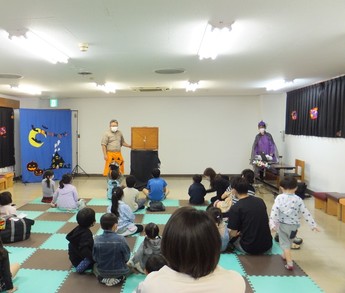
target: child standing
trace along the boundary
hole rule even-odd
[[[105,213],[100,220],[101,227],[104,231],[102,235],[98,235],[94,237],[93,258],[96,261],[93,270],[100,283],[104,284],[107,286],[113,286],[120,283],[130,271],[126,263],[128,262],[130,255],[130,249],[124,237],[116,233],[118,221],[117,216],[112,213]]]
[[[0,292],[7,291],[9,293],[15,292],[18,288],[14,286],[13,287],[13,283],[12,278],[14,278],[18,271],[20,267],[21,266],[17,263],[10,265],[8,252],[4,247],[0,236]]]
[[[72,175],[68,173],[62,176],[62,178],[59,183],[59,188],[55,191],[51,205],[52,207],[56,207],[64,209],[81,209],[86,206],[84,200],[79,200],[77,191],[76,187],[71,184],[72,180]]]
[[[314,232],[319,230],[314,220],[309,211],[305,206],[303,200],[294,193],[297,189],[297,179],[291,176],[286,176],[280,183],[283,193],[277,196],[272,207],[270,218],[270,228],[278,232],[279,236],[279,242],[280,246],[283,251],[282,257],[286,262],[285,268],[289,270],[293,270],[293,262],[290,247],[297,233],[300,223],[301,215],[303,215],[306,221]]]
[[[159,235],[159,227],[154,223],[150,223],[145,226],[145,230],[146,236],[141,244],[139,248],[132,258],[128,263],[129,266],[135,268],[140,272],[144,274],[146,266],[147,259],[152,255],[156,255],[160,254],[160,250],[161,238]]]
[[[199,205],[200,204],[204,204],[204,198],[206,194],[206,190],[204,186],[201,182],[202,180],[202,176],[200,175],[194,175],[193,178],[193,183],[189,188],[188,193],[190,197],[189,202],[191,204]]]
[[[112,193],[115,188],[120,186],[120,184],[118,180],[119,176],[119,169],[114,169],[109,172],[109,177],[107,183],[107,198],[111,200],[112,196]]]
[[[219,208],[210,206],[212,207],[210,207],[207,208],[207,212],[215,222],[217,227],[220,234],[221,240],[221,252],[223,252],[227,249],[229,242],[230,238],[228,229],[225,222],[223,221],[222,212]]]
[[[66,238],[69,242],[68,246],[68,250],[69,258],[72,264],[76,268],[76,272],[81,273],[88,269],[92,269],[94,262],[92,256],[93,242],[94,244],[92,233],[90,229],[95,223],[95,212],[92,208],[85,207],[78,212],[76,217],[78,225],[77,227],[67,234]]]
[[[107,213],[112,213],[117,216],[118,220],[118,228],[117,232],[119,235],[126,236],[142,232],[143,230],[143,226],[139,224],[134,224],[135,216],[132,211],[130,207],[122,201],[123,195],[124,195],[122,187],[117,187],[114,191],[112,197],[111,205],[107,209]]]
[[[15,214],[17,213],[16,206],[16,205],[12,203],[12,196],[10,192],[6,191],[1,193],[0,194],[0,216],[3,216]]]
[[[160,177],[160,169],[156,168],[152,170],[152,174],[153,178],[148,181],[147,186],[147,187],[143,189],[143,193],[147,196],[149,200],[156,201],[161,201],[165,199],[169,192],[167,188],[166,189],[167,183],[164,179]]]
[[[53,199],[53,195],[55,191],[55,182],[53,181],[54,175],[53,171],[49,170],[48,170],[43,173],[42,187],[42,192],[43,196],[41,202],[47,203],[51,203],[52,199]]]
[[[145,206],[146,199],[143,198],[139,199],[139,190],[134,187],[136,182],[136,180],[135,176],[131,175],[130,175],[126,177],[126,183],[127,187],[123,189],[124,195],[123,200],[131,209],[134,212],[140,209],[143,209]]]

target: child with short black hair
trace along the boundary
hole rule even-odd
[[[12,195],[9,191],[5,191],[1,193],[0,194],[0,216],[3,216],[15,214],[17,213],[16,206],[16,205],[12,203]]]
[[[119,235],[126,236],[142,232],[143,230],[143,226],[139,224],[134,224],[135,216],[131,209],[127,204],[122,201],[124,193],[122,187],[118,187],[113,191],[111,204],[108,206],[107,211],[108,213],[112,213],[118,217],[118,228],[117,232]]]
[[[151,273],[151,272],[158,271],[167,264],[167,262],[165,258],[160,254],[153,254],[149,256],[146,262],[145,273],[147,275]],[[140,282],[135,292],[138,293],[142,293],[142,282]]]
[[[68,246],[68,250],[69,258],[72,264],[76,268],[76,272],[81,273],[85,272],[87,270],[92,268],[94,263],[92,256],[93,242],[94,244],[92,233],[90,229],[95,223],[95,212],[92,208],[85,207],[78,212],[76,218],[78,223],[77,227],[67,234],[66,238],[69,242]]]
[[[136,183],[136,177],[132,175],[128,175],[126,178],[126,186],[123,190],[124,194],[123,198],[123,202],[127,204],[131,209],[134,212],[140,209],[146,208],[145,207],[145,205],[146,199],[142,198],[139,198],[139,190],[134,187]]]
[[[107,183],[107,198],[111,200],[112,196],[112,194],[113,190],[120,186],[120,183],[118,179],[120,175],[119,170],[120,169],[113,169],[115,170],[110,170],[109,175],[109,177]]]
[[[294,193],[297,189],[297,180],[292,176],[287,176],[282,180],[280,182],[280,186],[283,192],[277,196],[272,207],[270,218],[270,229],[278,232],[279,236],[279,242],[280,246],[283,251],[282,258],[286,261],[285,268],[288,270],[293,270],[293,262],[290,248],[297,233],[297,231],[300,225],[300,220],[302,215],[313,231],[319,231],[317,225],[308,209],[306,208],[302,199]]]
[[[137,269],[140,273],[145,273],[146,263],[150,255],[155,255],[160,254],[160,250],[161,238],[159,235],[159,228],[156,224],[151,222],[145,226],[145,233],[146,235],[143,241],[134,255],[128,263],[129,266]]]
[[[4,247],[0,236],[0,288],[0,292],[1,292],[5,291],[9,293],[15,292],[18,288],[13,285],[13,280],[12,280],[16,275],[19,270],[20,266],[17,262],[11,265],[10,264],[8,252]]]
[[[206,190],[204,186],[201,182],[202,180],[202,176],[198,174],[197,174],[193,176],[193,184],[189,186],[188,193],[190,197],[189,202],[190,204],[199,205],[204,204],[204,198],[206,194]]]
[[[113,286],[118,284],[123,281],[130,271],[126,263],[128,262],[130,255],[130,249],[124,237],[116,233],[118,224],[118,219],[116,215],[112,213],[105,213],[100,220],[101,227],[104,231],[103,234],[95,236],[94,240],[93,255],[95,262],[94,269],[94,273],[98,279],[99,282],[107,286]]]
[[[156,201],[160,201],[164,200],[167,196],[169,192],[170,191],[166,188],[167,184],[167,183],[164,179],[160,177],[160,169],[155,167],[152,171],[152,176],[154,177],[150,179],[147,184],[146,188],[143,189],[143,192],[149,200]]]
[[[43,179],[41,183],[42,183],[42,198],[41,202],[47,203],[51,203],[52,199],[53,199],[53,195],[55,191],[55,182],[53,181],[54,175],[53,171],[49,170],[46,170],[43,175],[42,177]]]
[[[220,234],[221,240],[221,252],[227,251],[226,250],[227,248],[230,240],[229,231],[227,227],[225,221],[224,223],[221,209],[215,207],[209,206],[206,211],[208,211],[207,212],[215,222],[217,227]]]

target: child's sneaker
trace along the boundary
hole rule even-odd
[[[294,267],[287,264],[286,263],[285,267],[287,270],[291,271],[295,268]]]

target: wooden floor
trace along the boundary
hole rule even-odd
[[[302,219],[302,224],[298,236],[304,239],[301,249],[293,251],[293,258],[303,269],[317,284],[320,288],[326,292],[335,293],[345,293],[345,263],[344,259],[345,253],[345,223],[338,221],[336,217],[327,215],[322,211],[314,209],[314,198],[307,198],[304,202],[311,212],[322,231],[320,233],[312,232],[307,224]],[[75,178],[73,184],[77,187],[80,197],[95,198],[106,198],[106,180],[102,177],[90,177],[79,177]],[[19,181],[14,183],[14,186],[8,189],[12,193],[14,201],[18,206],[23,205],[41,195],[41,183],[36,183],[24,184]],[[192,181],[189,177],[178,176],[172,177],[165,177],[168,183],[168,187],[170,191],[169,198],[174,199],[188,199],[187,190]],[[273,203],[274,198],[271,192],[262,187],[257,189],[257,196],[262,197],[265,201],[269,212]],[[210,198],[213,194],[209,194],[206,198]],[[207,188],[207,182],[202,182]]]

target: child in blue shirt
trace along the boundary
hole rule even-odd
[[[160,177],[160,169],[156,168],[152,170],[152,174],[153,178],[148,181],[147,186],[147,187],[143,189],[143,192],[149,200],[156,201],[161,201],[165,199],[169,192],[167,188],[166,189],[167,183],[164,179]]]

